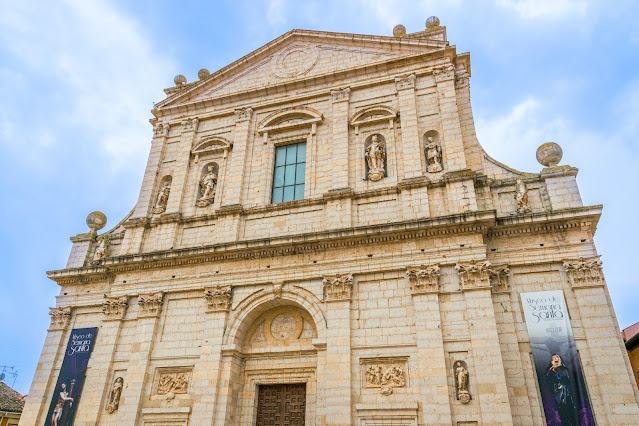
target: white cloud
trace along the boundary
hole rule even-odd
[[[534,20],[538,18],[555,19],[560,19],[578,17],[585,17],[589,9],[589,2],[582,0],[497,0],[495,5],[512,10],[519,14],[521,18]]]

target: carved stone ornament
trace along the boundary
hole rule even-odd
[[[455,67],[451,64],[442,65],[438,66],[433,69],[433,74],[435,78],[436,82],[446,81],[454,79],[455,75]]]
[[[382,395],[387,396],[392,394],[394,389],[404,387],[406,386],[406,382],[405,367],[404,363],[393,363],[381,362],[379,363],[363,364],[365,385],[366,388],[379,388]]]
[[[490,278],[491,270],[489,261],[476,262],[474,260],[467,264],[457,264],[455,268],[457,270],[460,280],[461,289],[468,289],[486,287],[490,287]]]
[[[492,287],[492,291],[495,293],[507,292],[510,291],[510,286],[508,282],[508,278],[510,271],[509,267],[504,265],[505,266],[494,266],[490,267],[490,280]]]
[[[171,186],[171,182],[165,182],[161,188],[158,194],[156,202],[153,211],[154,214],[158,214],[163,213],[166,209],[170,192]]]
[[[154,137],[164,137],[168,136],[170,126],[167,122],[167,124],[158,124],[154,127],[153,132],[154,130]]]
[[[282,292],[283,284],[281,283],[274,283],[272,289],[272,293],[274,298],[281,298],[282,296]]]
[[[324,300],[329,301],[350,300],[352,295],[353,277],[351,274],[345,275],[328,277],[324,277],[323,281],[324,289]]]
[[[455,386],[457,399],[463,404],[467,404],[471,400],[471,396],[469,392],[468,387],[469,375],[466,363],[463,361],[455,361],[453,368]]]
[[[428,163],[427,170],[430,173],[436,173],[442,171],[442,150],[440,145],[432,136],[428,136],[424,147],[425,155]]]
[[[96,240],[97,245],[94,252],[93,259],[91,263],[94,265],[99,263],[103,259],[108,256],[110,244],[109,235],[105,234],[101,236]]]
[[[190,372],[168,372],[160,374],[156,395],[165,395],[168,399],[172,399],[177,394],[187,394],[190,377]]]
[[[372,181],[380,181],[385,175],[385,164],[386,152],[383,140],[380,140],[380,136],[376,134],[371,136],[370,143],[365,151],[365,157],[368,167],[368,178]]]
[[[197,118],[187,120],[183,121],[183,131],[188,132],[197,132],[199,124],[199,119]]]
[[[527,188],[525,184],[521,179],[517,179],[515,193],[514,197],[517,203],[517,213],[524,214],[530,212],[528,192]]]
[[[209,165],[205,174],[201,177],[200,182],[200,198],[198,198],[196,205],[199,207],[206,207],[214,202],[217,185],[217,176],[212,165]]]
[[[588,259],[580,258],[576,261],[564,261],[564,268],[573,287],[587,286],[592,285],[604,285],[604,280],[602,262],[597,258]]]
[[[227,311],[231,308],[232,294],[232,286],[221,286],[219,287],[212,288],[204,290],[204,297],[206,301],[207,305],[207,312]]]
[[[140,295],[138,298],[138,303],[140,307],[139,316],[140,317],[159,316],[162,307],[164,292],[158,292],[146,295]]]
[[[411,74],[407,76],[396,77],[395,79],[397,90],[410,89],[415,87],[415,84],[416,78],[415,74]]]
[[[346,89],[337,90],[333,90],[331,91],[332,99],[333,102],[346,101],[348,101],[350,97],[350,92],[351,92],[350,88],[344,88]]]
[[[248,107],[246,108],[237,109],[233,112],[235,113],[236,121],[241,121],[250,120],[252,116],[253,110],[252,108]]]
[[[440,267],[436,264],[431,266],[423,266],[419,268],[407,268],[406,274],[411,284],[411,288],[412,294],[420,294],[432,292],[438,292],[440,287],[439,283],[440,271]]]
[[[107,298],[104,302],[102,307],[102,311],[105,317],[105,320],[120,320],[124,318],[128,305],[128,297],[126,296],[115,298]]]
[[[70,322],[71,316],[71,307],[67,307],[63,308],[50,308],[51,323],[50,324],[49,330],[65,330],[68,326]]]
[[[113,383],[109,394],[107,406],[106,405],[105,409],[108,413],[112,413],[118,410],[122,391],[123,387],[123,382],[124,382],[122,377],[117,377]]]

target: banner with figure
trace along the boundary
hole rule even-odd
[[[542,291],[544,292],[522,293],[521,297],[527,327],[547,424],[552,426],[567,425],[595,425],[591,407],[575,343],[563,293],[562,291]]]
[[[90,355],[92,351],[97,332],[97,328],[84,328],[80,329],[73,329],[67,345],[59,376],[56,384],[48,413],[45,423],[46,426],[63,426],[72,425],[76,409],[80,396]]]

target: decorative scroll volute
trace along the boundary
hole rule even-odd
[[[102,307],[102,311],[104,315],[104,320],[120,320],[124,318],[128,305],[128,296],[123,296],[118,298],[109,298],[105,299]]]
[[[59,330],[66,330],[70,322],[71,316],[71,307],[67,307],[63,308],[50,308],[51,321],[49,329],[50,331]]]
[[[490,263],[487,261],[478,262],[472,261],[467,264],[457,264],[455,268],[458,272],[460,283],[462,290],[472,289],[475,288],[490,287],[490,273],[491,275]]]
[[[440,272],[440,267],[437,265],[432,265],[430,266],[424,266],[417,268],[407,268],[406,274],[411,284],[411,290],[413,295],[435,292],[439,292],[440,286],[439,282]]]
[[[573,287],[600,285],[604,285],[604,279],[602,266],[602,262],[597,258],[584,259],[583,257],[576,261],[564,261],[563,265],[572,286]]]
[[[138,303],[140,307],[139,317],[144,317],[159,316],[162,307],[164,292],[158,292],[146,295],[140,295],[138,298]]]
[[[324,277],[323,281],[324,289],[324,300],[328,302],[331,301],[350,300],[352,296],[353,276],[349,274],[350,275],[332,276]]]
[[[204,297],[206,301],[207,305],[207,312],[229,311],[231,306],[232,298],[232,286],[221,286],[213,288],[204,289]]]

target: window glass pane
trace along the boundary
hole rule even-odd
[[[286,186],[288,187],[284,187],[283,201],[290,201],[294,200],[294,186]]]
[[[287,165],[294,164],[296,163],[297,145],[298,144],[292,144],[294,145],[290,145],[286,146],[286,163]]]
[[[296,146],[298,146],[297,151],[297,162],[300,163],[305,162],[306,150],[306,143],[301,143]]]
[[[276,152],[275,166],[280,166],[285,164],[286,148],[287,147],[277,147]]]
[[[273,186],[276,187],[280,187],[284,186],[284,166],[278,166],[280,167],[275,167],[274,174],[274,179]]]
[[[304,184],[300,184],[302,185],[295,185],[295,200],[299,200],[304,199]]]
[[[294,165],[288,165],[286,166],[285,167],[285,174],[284,185],[293,185],[295,182],[295,172],[296,166]]]
[[[277,203],[282,202],[283,196],[283,188],[279,187],[281,188],[275,188],[273,189],[272,198],[272,203]]]
[[[295,184],[304,184],[305,180],[305,163],[298,163],[296,167],[296,171]]]

